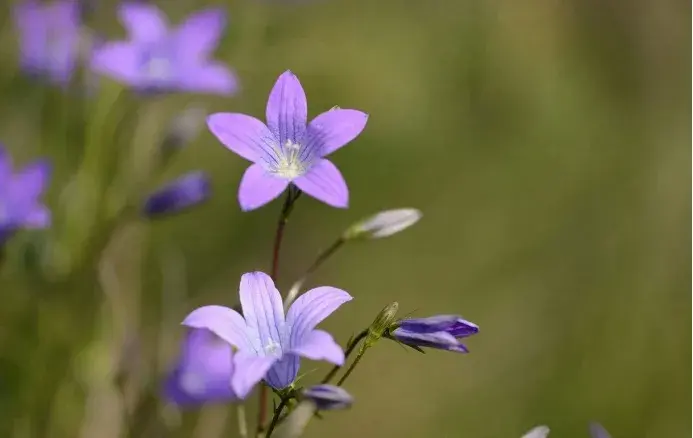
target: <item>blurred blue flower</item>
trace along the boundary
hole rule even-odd
[[[232,389],[241,398],[245,398],[255,384],[263,379],[274,388],[282,389],[290,385],[298,374],[301,356],[314,360],[324,360],[341,366],[345,359],[342,349],[327,332],[314,328],[344,303],[353,298],[345,291],[331,287],[319,287],[302,294],[289,309],[285,318],[281,296],[270,277],[262,272],[255,272],[242,275],[239,290],[240,299],[244,317],[232,309],[221,306],[206,306],[196,309],[185,318],[182,324],[192,328],[203,328],[209,330],[238,349],[233,358],[234,370],[231,380]]]
[[[198,171],[188,173],[177,179],[151,194],[145,202],[143,210],[146,217],[153,218],[178,213],[201,203],[205,201],[209,198],[211,190],[208,176],[203,172]]]
[[[223,64],[212,61],[210,58],[217,45],[226,23],[224,12],[216,8],[204,10],[193,14],[175,30],[169,30],[167,20],[162,11],[152,4],[136,3],[124,3],[119,6],[119,14],[120,20],[129,33],[129,40],[101,44],[92,54],[91,67],[95,72],[109,76],[141,91],[161,92],[174,91],[182,91],[229,95],[237,90],[237,80],[232,71]]]
[[[14,7],[14,20],[19,33],[20,55],[21,68],[29,74],[46,77],[50,80],[64,85],[68,83],[74,70],[79,50],[80,35],[79,6],[77,2],[72,0],[57,0],[50,3],[40,3],[34,0],[25,0]]]
[[[391,337],[404,344],[415,347],[426,347],[464,353],[468,352],[467,348],[458,339],[470,336],[474,334],[478,333],[479,329],[477,325],[461,318],[455,315],[440,315],[431,317],[406,319],[399,321],[398,326],[391,334]]]
[[[348,206],[349,193],[345,180],[335,165],[324,157],[340,148],[358,136],[366,126],[368,115],[358,110],[334,108],[319,115],[307,125],[307,102],[305,93],[297,77],[289,70],[279,77],[270,94],[266,110],[267,125],[255,118],[244,114],[232,113],[216,113],[207,118],[208,127],[224,146],[244,158],[254,163],[245,171],[240,184],[238,196],[241,207],[244,211],[252,210],[264,205],[277,197],[292,183],[305,193],[333,207],[344,208]]]
[[[315,403],[318,410],[337,410],[349,408],[353,403],[353,397],[344,389],[338,386],[327,384],[320,384],[308,388],[303,391],[303,396]]]
[[[23,228],[44,228],[50,225],[51,215],[47,207],[42,204],[39,199],[45,189],[51,173],[51,166],[46,160],[40,160],[33,162],[17,173],[13,173],[11,159],[4,147],[0,144],[0,246],[14,233]]]
[[[611,436],[605,428],[600,424],[595,422],[591,422],[589,426],[589,429],[591,438],[611,438]]]
[[[231,381],[234,368],[233,361],[233,350],[230,344],[222,340],[208,330],[200,329],[191,329],[184,340],[178,360],[166,379],[164,387],[164,395],[167,400],[180,406],[193,406],[208,403],[235,401],[237,397],[231,387]]]

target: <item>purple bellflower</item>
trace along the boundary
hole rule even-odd
[[[209,198],[211,189],[209,179],[205,173],[200,171],[188,173],[177,179],[151,194],[145,202],[143,209],[145,215],[150,218],[154,218],[177,213],[190,208],[203,202]]]
[[[361,133],[367,122],[368,115],[358,110],[334,108],[319,115],[307,124],[307,102],[305,93],[297,77],[289,70],[279,77],[270,94],[266,109],[267,125],[252,116],[235,113],[219,113],[210,115],[207,121],[210,131],[228,148],[242,157],[254,163],[245,171],[240,184],[238,196],[242,210],[249,211],[264,205],[277,197],[292,183],[305,193],[333,207],[344,208],[348,206],[349,193],[345,180],[335,165],[324,157],[345,145]]]
[[[315,360],[324,360],[341,366],[346,358],[342,349],[327,332],[314,328],[344,303],[353,299],[347,292],[333,287],[317,287],[301,295],[292,305],[285,316],[281,296],[270,277],[262,272],[253,272],[242,275],[239,292],[244,317],[234,310],[221,306],[206,306],[196,309],[186,317],[182,324],[192,328],[208,329],[237,349],[233,358],[233,374],[231,378],[231,389],[241,398],[245,398],[256,383],[263,379],[275,389],[282,389],[290,385],[298,375],[300,356]]]
[[[181,349],[181,353],[174,368],[167,377],[164,387],[164,396],[171,402],[181,406],[195,406],[208,403],[218,403],[235,401],[237,397],[230,385],[234,367],[233,362],[233,350],[230,344],[205,329],[193,329],[188,332]]]
[[[74,70],[79,48],[80,33],[79,10],[77,2],[72,0],[57,0],[46,4],[33,0],[29,0],[19,3],[14,9],[14,19],[19,33],[20,49],[20,61],[22,69],[29,74],[39,76],[64,85],[68,83]]]
[[[13,174],[11,159],[4,147],[0,144],[0,245],[6,241],[13,233],[22,228],[44,228],[50,225],[51,215],[47,207],[41,203],[39,198],[44,191],[51,172],[51,167],[47,161],[40,160],[30,164],[20,171]]]
[[[218,42],[226,23],[223,10],[214,8],[201,11],[193,14],[175,30],[169,30],[167,20],[162,11],[152,4],[136,3],[122,3],[119,8],[120,20],[129,33],[130,40],[106,43],[99,46],[92,54],[91,67],[95,72],[109,76],[141,91],[150,92],[181,91],[229,95],[237,90],[237,82],[235,75],[225,66],[209,59]]]
[[[415,347],[427,347],[451,351],[464,353],[468,352],[467,348],[458,339],[470,336],[479,332],[478,326],[455,315],[439,315],[434,317],[405,319],[400,321],[397,328],[391,333],[392,337],[403,344]]]

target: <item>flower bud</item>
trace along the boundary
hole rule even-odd
[[[601,424],[595,422],[591,422],[589,428],[591,438],[611,438],[611,436]]]
[[[402,231],[416,223],[422,217],[422,213],[416,209],[407,208],[403,209],[398,209],[382,211],[359,222],[351,226],[344,234],[344,239],[373,239],[387,237]]]
[[[210,183],[207,175],[203,172],[191,172],[176,180],[151,194],[146,201],[143,209],[146,216],[150,218],[155,218],[180,212],[203,202],[209,198],[210,194]]]
[[[203,108],[195,107],[189,107],[184,110],[175,117],[170,124],[167,130],[161,146],[162,160],[165,161],[169,159],[171,155],[178,151],[195,138],[204,124],[206,114]]]
[[[523,434],[522,438],[546,438],[549,434],[550,430],[547,426],[543,425],[536,427],[532,429],[524,435]]]
[[[399,305],[396,301],[383,308],[368,329],[368,334],[365,343],[368,347],[381,338],[392,325],[395,321]]]
[[[339,410],[349,408],[353,403],[353,397],[344,389],[337,386],[326,384],[319,384],[306,389],[303,392],[303,397],[312,401],[319,410]]]

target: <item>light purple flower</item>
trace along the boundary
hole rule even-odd
[[[428,347],[450,351],[466,353],[468,351],[465,345],[461,343],[458,339],[470,336],[479,332],[478,326],[455,315],[439,315],[434,317],[405,319],[400,321],[397,328],[390,335],[398,341],[404,344],[415,347]]]
[[[34,0],[26,0],[14,7],[14,18],[19,34],[21,67],[28,73],[46,77],[51,80],[63,84],[67,84],[72,76],[78,54],[80,37],[79,8],[77,2],[72,0],[57,0],[50,3],[44,4]]]
[[[33,162],[17,173],[13,173],[11,159],[4,147],[0,144],[0,244],[4,243],[13,233],[23,228],[44,228],[50,225],[51,215],[47,207],[42,204],[39,199],[45,188],[51,172],[51,166],[47,161],[41,160]]]
[[[334,108],[317,116],[307,124],[307,102],[305,93],[297,77],[289,70],[279,77],[270,94],[266,110],[267,125],[254,117],[237,113],[219,113],[209,116],[207,121],[209,129],[225,146],[242,157],[253,162],[242,177],[238,195],[242,211],[252,210],[264,205],[277,197],[292,183],[305,193],[331,206],[345,209],[348,205],[348,190],[345,180],[335,165],[324,157],[345,145],[361,133],[367,122],[368,115],[358,110]]]
[[[230,384],[233,372],[233,349],[229,344],[207,330],[201,329],[193,329],[188,332],[181,349],[181,353],[174,368],[167,377],[164,388],[164,396],[170,401],[178,405],[184,406],[218,402],[227,402],[236,400],[237,396],[232,390]]]
[[[205,173],[200,171],[188,173],[177,179],[151,194],[147,199],[143,209],[146,216],[151,218],[178,213],[201,203],[205,201],[209,198],[211,189],[209,179]]]
[[[130,40],[106,43],[94,50],[91,61],[91,66],[93,70],[143,91],[181,91],[230,95],[238,88],[235,75],[223,64],[210,60],[211,55],[216,47],[226,23],[224,13],[221,9],[208,9],[192,14],[187,20],[174,30],[169,30],[167,19],[161,10],[152,4],[134,3],[124,3],[119,6],[120,20],[129,33]]]
[[[298,373],[300,356],[315,360],[324,360],[341,366],[345,358],[341,348],[327,332],[314,328],[344,303],[353,298],[345,291],[331,287],[317,287],[301,295],[289,309],[285,317],[280,293],[269,276],[261,272],[253,272],[242,275],[239,292],[244,317],[234,310],[221,306],[207,306],[196,309],[185,318],[182,324],[192,328],[206,328],[228,342],[237,349],[233,359],[234,371],[231,380],[231,388],[241,398],[245,398],[255,384],[263,379],[274,388],[281,389],[291,385]]]

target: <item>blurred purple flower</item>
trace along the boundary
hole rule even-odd
[[[207,330],[201,329],[192,329],[187,334],[182,346],[180,355],[175,366],[167,377],[164,387],[164,395],[169,401],[181,406],[199,405],[204,403],[225,402],[233,401],[238,398],[231,388],[231,380],[234,368],[233,361],[233,349],[229,344]]]
[[[315,403],[318,410],[339,410],[349,408],[353,403],[353,397],[344,389],[338,386],[327,384],[320,384],[308,388],[303,391],[303,396]]]
[[[255,118],[244,114],[232,113],[219,113],[209,116],[207,121],[209,129],[225,146],[242,157],[253,162],[242,177],[238,195],[242,211],[254,210],[276,198],[292,183],[309,195],[331,206],[345,209],[348,205],[348,189],[345,181],[337,167],[324,157],[345,145],[359,135],[365,127],[368,115],[358,110],[334,108],[319,115],[307,125],[307,102],[305,93],[297,77],[289,70],[279,77],[270,94],[266,110],[267,125]]]
[[[209,198],[210,194],[210,184],[209,179],[204,172],[199,171],[197,172],[190,172],[168,184],[150,195],[145,202],[143,210],[145,215],[151,218],[178,213],[203,202]]]
[[[233,358],[234,370],[231,380],[231,388],[241,398],[245,398],[255,384],[263,379],[274,388],[281,389],[290,385],[297,377],[301,356],[314,360],[324,360],[341,366],[345,358],[342,349],[327,332],[314,328],[344,303],[353,298],[345,291],[331,287],[317,287],[301,295],[289,309],[285,318],[281,296],[270,277],[262,272],[253,272],[242,275],[239,292],[244,317],[234,310],[221,306],[206,306],[196,309],[185,318],[182,324],[192,328],[208,329],[238,349]]]
[[[44,76],[53,81],[64,85],[68,83],[72,75],[78,54],[80,37],[79,6],[76,1],[68,0],[57,0],[46,4],[31,0],[26,0],[14,7],[14,19],[19,33],[20,49],[20,61],[22,69],[32,75]]]
[[[591,422],[589,426],[589,429],[591,438],[611,438],[611,436],[605,428],[600,424],[595,422]]]
[[[122,23],[129,33],[130,40],[106,43],[99,46],[92,54],[91,66],[94,71],[108,76],[142,91],[162,92],[169,91],[181,91],[229,95],[237,90],[237,80],[232,71],[224,65],[210,60],[210,56],[216,47],[226,23],[223,10],[215,8],[204,10],[193,14],[175,30],[169,30],[167,20],[162,11],[152,4],[136,3],[129,2],[119,5],[119,16]]]
[[[13,174],[11,159],[4,147],[0,144],[0,244],[4,243],[13,233],[23,228],[44,228],[50,225],[51,215],[47,207],[42,204],[39,199],[45,188],[51,172],[51,165],[46,160],[38,160],[28,165],[20,171]]]
[[[466,346],[459,342],[458,338],[463,338],[478,333],[479,329],[477,325],[465,320],[458,316],[454,315],[439,315],[434,317],[405,319],[400,321],[396,329],[390,334],[394,339],[406,345],[417,347],[426,347],[464,353],[468,352]]]

